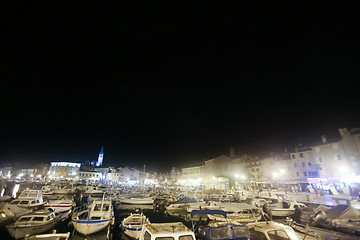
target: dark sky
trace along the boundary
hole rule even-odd
[[[327,1],[326,6],[312,2],[311,6],[268,3],[261,4],[250,1],[232,1],[215,5],[194,4],[190,6],[176,5],[159,7],[152,4],[137,6],[123,5],[101,5],[91,1],[83,5],[68,5],[52,3],[29,3],[25,5],[14,3],[7,10],[1,55],[5,60],[1,67],[0,106],[2,110],[0,122],[0,161],[34,162],[95,160],[102,145],[105,151],[104,163],[118,166],[128,165],[141,167],[145,162],[149,169],[161,170],[228,153],[231,146],[239,152],[267,152],[309,143],[320,138],[321,134],[336,135],[337,128],[360,126],[359,72],[359,2],[347,1],[335,4]]]

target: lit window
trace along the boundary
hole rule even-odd
[[[300,158],[303,158],[303,153],[300,153]]]
[[[304,171],[303,174],[305,176],[307,176],[307,172]]]
[[[311,166],[312,165],[311,162],[308,162],[308,166]]]
[[[294,167],[296,168],[297,167],[297,163],[294,163]]]
[[[336,154],[338,155],[335,155],[335,159],[340,161],[341,159],[342,161],[342,158],[340,154]]]
[[[321,156],[319,156],[318,159],[319,162],[323,162],[323,157]]]
[[[305,167],[306,163],[305,165],[305,162],[302,162],[302,167]]]
[[[291,158],[294,159],[295,159],[295,154],[291,154]]]

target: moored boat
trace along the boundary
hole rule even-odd
[[[144,224],[150,223],[149,221],[144,214],[140,213],[142,214],[129,214],[131,215],[124,219],[123,218],[122,225],[122,229],[124,233],[124,234],[133,239],[139,239]]]
[[[10,202],[10,204],[18,206],[18,207],[27,208],[34,210],[41,208],[44,204],[41,190],[24,190],[17,199],[14,200]]]
[[[33,235],[43,233],[53,228],[57,223],[61,216],[56,216],[54,212],[45,210],[40,211],[33,212],[22,216],[15,222],[6,226],[6,228],[11,236],[16,239],[24,238],[29,235]]]
[[[84,235],[88,235],[102,230],[106,228],[110,225],[114,225],[114,213],[112,205],[111,200],[106,200],[94,200],[85,210],[75,212],[72,217],[72,223],[75,229],[80,233]]]
[[[153,223],[145,224],[143,230],[141,231],[140,238],[138,239],[143,240],[167,239],[178,240],[196,240],[195,235],[193,231],[192,231],[182,223],[180,222],[175,222],[171,223]]]

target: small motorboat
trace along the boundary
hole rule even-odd
[[[142,213],[140,214],[133,214],[131,213],[127,218],[123,219],[122,224],[122,229],[124,233],[124,234],[133,239],[139,239],[140,237],[141,232],[144,225],[150,223],[146,216]]]
[[[140,238],[138,239],[143,240],[167,239],[178,240],[196,240],[195,235],[193,231],[192,231],[182,223],[180,222],[175,222],[171,223],[153,223],[145,224],[143,230],[141,231]]]
[[[43,233],[48,231],[52,229],[56,225],[60,218],[60,216],[56,216],[54,212],[46,210],[38,211],[26,214],[22,216],[15,222],[6,226],[6,228],[11,236],[16,239],[24,238],[27,236]]]
[[[18,206],[18,207],[27,208],[34,210],[41,208],[44,204],[41,190],[24,190],[17,199],[14,200],[10,202],[10,204]]]
[[[80,233],[84,235],[88,235],[97,232],[101,231],[109,226],[114,224],[114,213],[111,200],[104,200],[104,198],[101,200],[95,200],[85,209],[74,212],[72,219],[72,223],[75,229]]]
[[[223,239],[230,240],[250,240],[250,235],[248,227],[235,222],[230,222],[227,218],[227,212],[220,210],[193,210],[191,213],[192,222],[193,230],[197,235],[198,239],[215,240]],[[194,224],[194,218],[196,215],[200,215],[199,221]],[[209,216],[213,216],[216,215],[222,216],[221,220],[217,218],[209,218]],[[206,220],[205,225],[202,217],[204,215],[206,216]]]
[[[292,227],[279,223],[271,221],[266,221],[268,222],[263,222],[249,223],[248,226],[250,233],[251,239],[262,239],[267,240],[278,239],[299,240],[301,240],[300,239]]]

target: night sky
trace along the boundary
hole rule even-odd
[[[325,6],[317,3],[293,5],[276,3],[259,4],[252,1],[231,1],[226,3],[161,6],[149,5],[100,5],[94,1],[82,5],[69,5],[52,3],[14,3],[6,10],[6,25],[2,32],[1,56],[5,60],[1,67],[0,105],[2,112],[0,120],[0,162],[46,163],[52,161],[69,161],[80,162],[96,160],[102,145],[105,153],[104,165],[142,167],[145,163],[148,169],[161,171],[228,153],[231,146],[239,153],[265,153],[319,141],[322,134],[336,137],[338,127],[360,127],[359,55],[359,1],[345,1],[335,4],[327,1]]]

